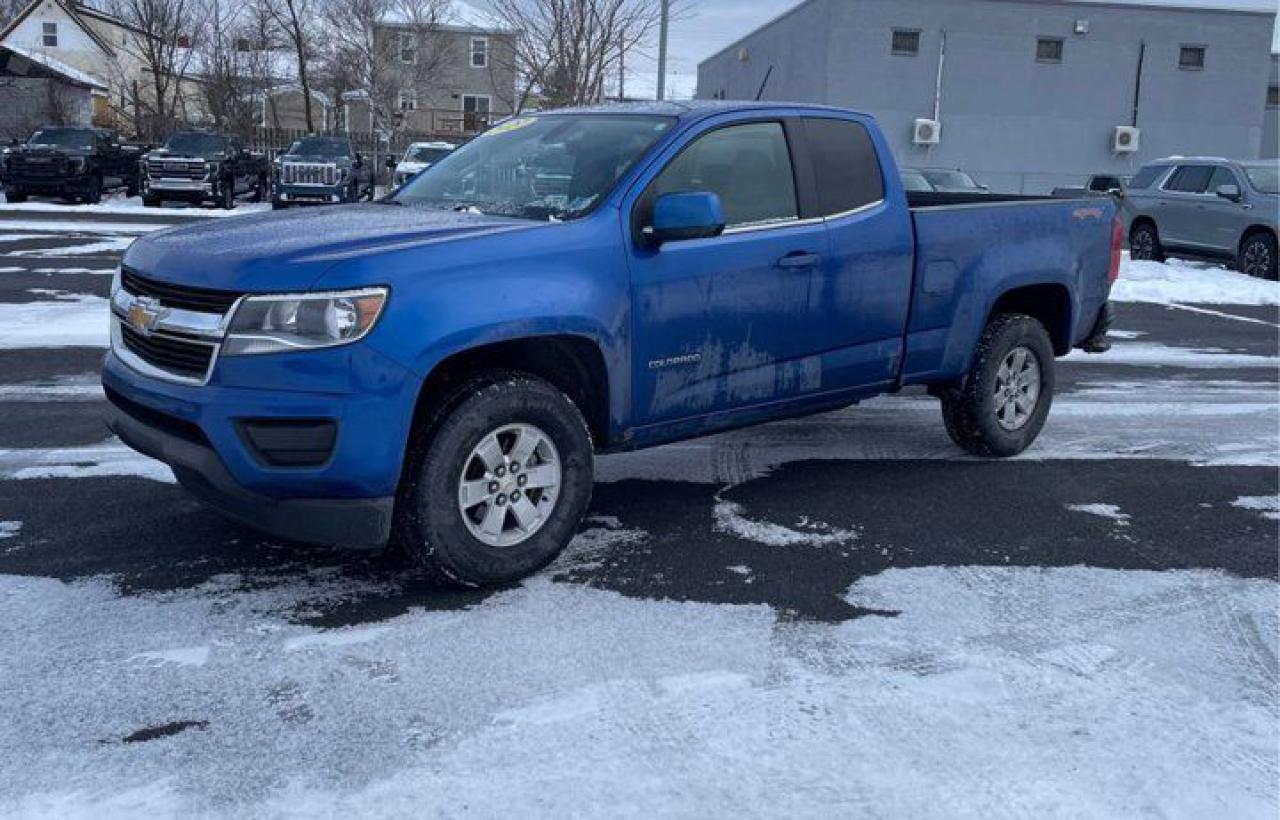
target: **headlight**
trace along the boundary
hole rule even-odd
[[[247,297],[240,302],[233,315],[222,351],[223,355],[251,355],[330,347],[358,341],[370,331],[380,316],[388,296],[387,288],[369,288],[338,292]]]

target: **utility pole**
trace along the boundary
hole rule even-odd
[[[618,100],[620,103],[625,101],[625,63],[626,45],[625,32],[620,32],[619,37],[619,64],[618,87]]]
[[[659,52],[658,61],[657,99],[663,101],[666,97],[666,79],[670,0],[661,0]]]

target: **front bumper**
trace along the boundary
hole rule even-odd
[[[386,543],[418,386],[415,376],[361,344],[331,350],[219,360],[209,384],[201,386],[176,383],[135,372],[114,352],[106,356],[101,380],[111,400],[106,424],[130,447],[170,465],[183,487],[229,517],[283,538],[329,545],[358,548],[379,547]],[[285,466],[267,457],[246,432],[247,422],[324,422],[336,431],[324,457],[302,466]]]
[[[273,186],[273,201],[290,204],[305,205],[313,205],[334,204],[348,201],[348,195],[350,190],[349,183],[335,186],[305,185],[284,185],[277,182]]]
[[[9,174],[5,177],[4,188],[6,192],[15,192],[37,194],[61,194],[69,192],[84,192],[90,188],[93,178],[87,174],[56,177],[40,176],[29,176]]]

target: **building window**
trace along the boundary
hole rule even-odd
[[[416,39],[413,33],[409,32],[403,32],[399,34],[398,43],[399,58],[402,63],[407,64],[416,64],[417,60],[417,46]]]
[[[891,53],[897,55],[915,56],[919,53],[920,37],[920,30],[913,30],[893,29],[891,43]]]
[[[463,129],[470,132],[485,130],[489,125],[492,102],[490,97],[486,95],[480,95],[462,94],[463,110]]]
[[[488,38],[482,37],[472,37],[470,43],[470,65],[474,68],[484,68],[488,66],[489,62],[489,42]]]
[[[176,42],[177,47],[186,49],[191,47],[191,41],[189,35],[178,35]]]
[[[58,24],[55,22],[42,22],[42,42],[44,47],[54,48],[58,46]]]
[[[398,102],[400,111],[417,111],[417,97],[416,90],[410,89],[399,91],[399,97]]]
[[[246,38],[237,38],[234,43],[235,50],[238,52],[249,52],[251,49],[250,41]]]
[[[1266,101],[1266,105],[1269,107],[1280,107],[1280,85],[1273,85],[1268,86]]]
[[[1046,38],[1042,37],[1037,39],[1036,58],[1038,62],[1051,63],[1061,63],[1063,58],[1063,53],[1064,41],[1059,38]]]
[[[1205,56],[1206,48],[1203,46],[1182,46],[1180,50],[1179,65],[1179,69],[1192,70],[1202,70],[1205,66]]]

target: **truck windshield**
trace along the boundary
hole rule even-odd
[[[966,173],[961,171],[945,171],[925,170],[923,174],[934,189],[940,192],[955,193],[981,191],[981,187]]]
[[[453,150],[452,148],[417,146],[411,146],[407,151],[404,160],[405,162],[420,163],[435,163],[448,154]]]
[[[193,133],[179,133],[173,135],[166,141],[164,148],[174,154],[200,156],[218,153],[225,153],[227,149],[227,139],[216,135]]]
[[[314,157],[350,157],[352,153],[350,144],[347,140],[332,138],[309,138],[294,142],[287,153],[291,155]]]
[[[512,119],[493,128],[446,156],[395,194],[390,201],[399,204],[459,210],[473,210],[487,214],[541,220],[577,219],[592,209],[639,158],[675,123],[674,118],[633,115],[551,115]]]
[[[36,131],[29,139],[28,145],[35,146],[49,146],[82,150],[92,149],[94,142],[94,132],[82,129],[56,128],[47,128]]]
[[[1269,164],[1265,165],[1253,165],[1243,166],[1252,186],[1261,193],[1272,194],[1280,193],[1280,164]]]

